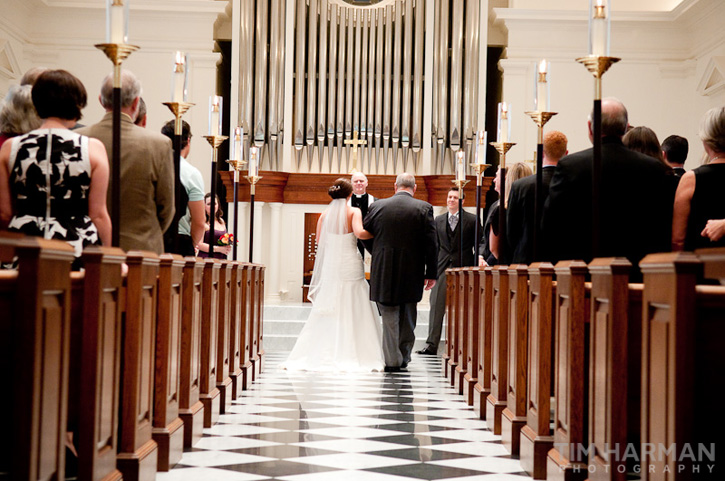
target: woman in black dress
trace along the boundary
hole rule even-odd
[[[219,245],[219,239],[227,233],[227,228],[222,216],[223,214],[218,196],[215,196],[215,214],[212,228],[210,220],[210,214],[211,194],[207,193],[205,196],[206,224],[206,230],[202,241],[197,246],[199,253],[199,257],[205,258],[209,257],[209,243],[214,242],[214,258],[223,259],[227,259],[228,255],[232,249],[232,245]]]

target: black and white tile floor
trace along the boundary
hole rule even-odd
[[[284,480],[289,481],[404,481],[425,480],[468,481],[527,481],[531,479],[523,472],[518,460],[509,458],[498,436],[493,435],[440,374],[440,357],[414,357],[407,372],[391,374],[375,373],[351,375],[336,374],[290,373],[276,368],[287,354],[268,353],[264,373],[232,406],[229,413],[221,416],[218,424],[204,431],[204,437],[190,450],[186,451],[177,467],[166,473],[159,473],[157,479],[161,481],[217,480],[222,481]]]

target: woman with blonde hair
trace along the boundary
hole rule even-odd
[[[483,229],[483,241],[480,248],[479,266],[502,264],[505,260],[500,260],[499,235],[499,206],[500,200],[496,200],[490,207]],[[515,181],[533,174],[532,168],[522,162],[511,164],[507,170],[505,182],[506,182],[504,205],[508,207],[508,202],[511,186]],[[500,193],[500,170],[498,170],[494,182],[495,191]]]

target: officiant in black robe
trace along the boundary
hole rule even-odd
[[[350,206],[360,208],[362,215],[363,220],[367,214],[372,203],[377,200],[375,197],[367,193],[368,179],[362,172],[354,172],[351,177],[351,182],[353,185],[353,193],[348,202]],[[357,245],[363,259],[365,259],[365,247],[362,241],[358,240]]]

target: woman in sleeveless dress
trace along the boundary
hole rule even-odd
[[[211,226],[210,217],[211,193],[205,194],[206,224],[206,229],[202,240],[197,247],[199,250],[199,257],[208,258],[209,246],[210,242],[214,244],[214,258],[221,259],[227,259],[228,255],[231,251],[232,245],[218,245],[219,240],[227,231],[226,225],[222,216],[223,214],[219,198],[215,195],[215,208],[216,212],[214,216],[213,229]]]
[[[106,204],[109,169],[108,161],[104,146],[100,141],[80,135],[70,130],[81,116],[81,109],[86,106],[87,93],[81,81],[65,70],[48,70],[39,76],[32,90],[33,103],[42,121],[40,128],[6,141],[0,150],[0,228],[6,223],[9,230],[46,238],[64,240],[74,247],[77,260],[73,269],[79,269],[81,250],[86,246],[98,244],[111,245],[111,223]]]
[[[369,286],[365,280],[363,262],[357,247],[357,238],[368,239],[372,236],[362,228],[362,216],[359,209],[346,205],[352,191],[352,184],[346,179],[338,179],[328,191],[332,201],[317,223],[317,251],[314,270],[308,296],[313,305],[311,313],[287,361],[281,366],[288,370],[347,372],[359,372],[382,371],[385,366],[382,349],[382,329],[376,306],[370,301]]]

